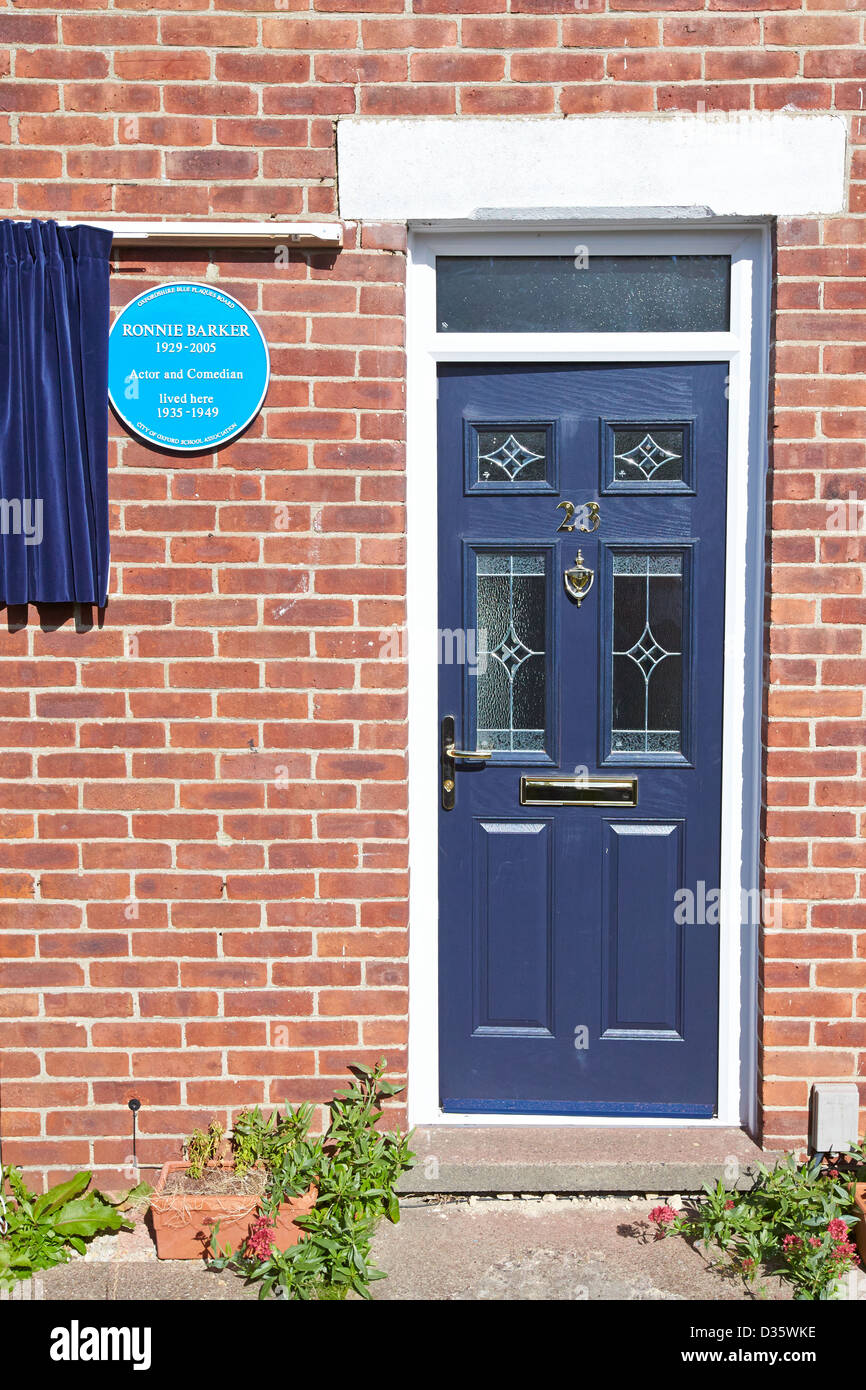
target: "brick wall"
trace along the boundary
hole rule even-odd
[[[141,1096],[142,1158],[155,1162],[199,1118],[256,1100],[326,1096],[348,1057],[386,1051],[398,1073],[405,1064],[406,979],[405,668],[379,659],[380,631],[403,622],[402,240],[399,228],[348,227],[340,255],[294,254],[286,267],[265,253],[116,258],[115,303],[172,274],[219,282],[258,315],[272,348],[273,378],[265,410],[246,436],[212,458],[178,459],[139,447],[113,427],[113,595],[102,626],[76,632],[69,614],[14,615],[2,641],[2,964],[3,1128],[8,1154],[33,1168],[117,1164],[129,1153],[127,1096]],[[866,1076],[866,909],[863,904],[865,535],[828,530],[828,500],[863,494],[866,408],[866,162],[864,0],[776,0],[762,8],[728,0],[304,0],[79,0],[72,13],[50,0],[0,4],[0,204],[7,216],[335,217],[334,123],[342,114],[461,115],[805,109],[845,113],[851,137],[850,205],[843,217],[778,226],[768,627],[766,887],[784,895],[783,919],[764,936],[763,1093],[766,1142],[802,1142],[809,1081]]]
[[[217,282],[255,314],[269,343],[273,373],[265,408],[244,437],[212,457],[166,455],[136,443],[111,422],[112,585],[103,623],[88,609],[80,632],[69,609],[12,610],[0,636],[4,693],[0,697],[2,875],[0,879],[0,1031],[4,1156],[55,1169],[72,1163],[120,1166],[130,1153],[128,1097],[139,1096],[140,1160],[160,1163],[192,1126],[241,1104],[328,1099],[350,1061],[386,1054],[397,1077],[405,1074],[407,912],[405,666],[380,637],[404,623],[402,229],[367,227],[338,255],[292,252],[289,265],[271,252],[166,253],[160,261],[118,251],[112,298],[115,305],[172,276]]]
[[[801,1141],[810,1081],[860,1081],[861,1100],[866,1101],[866,807],[864,596],[866,465],[866,237],[866,219],[849,217],[793,220],[779,227],[775,365],[773,388],[770,534],[765,859],[767,887],[782,896],[782,920],[765,934],[763,1093],[766,1143]],[[862,173],[866,124],[859,116],[851,120],[852,174]],[[864,185],[851,183],[851,208],[859,209]],[[864,52],[848,58],[863,64]]]

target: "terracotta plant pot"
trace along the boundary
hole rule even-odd
[[[858,1224],[854,1229],[855,1236],[860,1254],[862,1267],[866,1270],[866,1182],[858,1182],[855,1186],[855,1206],[860,1218]]]
[[[213,1227],[219,1222],[218,1240],[221,1251],[229,1245],[236,1252],[248,1238],[252,1224],[258,1217],[261,1198],[255,1195],[175,1193],[162,1192],[170,1174],[188,1171],[188,1163],[170,1160],[163,1165],[150,1204],[158,1259],[203,1259],[208,1250]],[[299,1242],[303,1231],[295,1224],[296,1218],[306,1216],[316,1203],[316,1188],[311,1186],[305,1194],[280,1204],[273,1244],[282,1252]],[[234,1164],[224,1163],[215,1166],[231,1172]]]

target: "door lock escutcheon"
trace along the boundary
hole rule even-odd
[[[466,750],[458,749],[455,744],[455,721],[453,716],[447,715],[442,718],[441,735],[441,797],[443,809],[447,811],[454,809],[456,794],[456,763],[464,761],[487,761],[492,755],[493,750]]]

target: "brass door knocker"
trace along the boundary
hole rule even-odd
[[[583,564],[582,550],[578,550],[574,567],[564,571],[564,583],[567,592],[579,607],[589,592],[594,582],[594,571]]]

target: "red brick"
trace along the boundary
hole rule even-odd
[[[610,83],[603,85],[583,85],[563,88],[560,95],[560,108],[565,115],[585,113],[654,111],[655,107],[655,90],[648,85]]]
[[[764,42],[770,46],[807,46],[811,48],[820,46],[854,44],[858,43],[860,23],[856,16],[826,16],[822,15],[796,16],[774,16],[764,19]]]
[[[452,87],[425,85],[411,88],[377,85],[361,90],[361,113],[382,116],[406,114],[413,115],[446,115],[456,113],[456,93]]]
[[[71,111],[104,113],[107,106],[121,113],[118,129],[120,144],[135,143],[140,137],[140,130],[143,123],[138,113],[154,111],[159,107],[159,89],[147,84],[119,82],[82,82],[69,84],[64,87],[64,99],[66,110]],[[104,143],[112,144],[110,134]]]
[[[334,82],[352,84],[376,82],[393,82],[406,81],[408,74],[408,58],[400,53],[377,54],[338,53],[315,54],[314,61],[315,77],[317,81],[329,83]]]
[[[96,78],[105,77],[109,69],[109,60],[105,51],[76,49],[70,50],[47,48],[30,50],[19,50],[16,55],[16,77],[21,78],[47,78],[74,79],[91,77]]]
[[[335,49],[355,48],[357,41],[358,25],[350,20],[308,18],[300,19],[287,17],[262,20],[262,42],[266,48],[298,50],[305,52],[317,50],[331,51]]]
[[[512,17],[508,18],[466,18],[462,24],[462,43],[465,48],[500,49],[555,48],[557,39],[557,27],[555,18]],[[441,46],[454,40],[445,39]]]
[[[178,16],[162,15],[160,22],[160,40],[162,44],[188,46],[196,48],[255,47],[257,43],[257,23],[255,17],[197,16]]]
[[[757,47],[760,43],[760,22],[758,18],[738,18],[731,16],[702,16],[690,15],[686,17],[666,17],[663,22],[663,41],[665,46],[707,47],[711,46],[738,47]]]
[[[568,46],[607,49],[642,47],[654,48],[659,46],[660,32],[659,21],[655,16],[645,18],[629,17],[618,18],[587,16],[565,18],[562,23],[563,45]]]
[[[258,168],[258,155],[253,152],[218,150],[198,150],[187,152],[169,152],[165,159],[167,177],[178,179],[223,179],[246,178],[254,176]]]
[[[493,54],[467,54],[458,52],[442,53],[425,52],[411,55],[409,69],[411,80],[424,83],[429,82],[450,83],[502,81],[505,71],[505,57]],[[517,76],[512,69],[512,76]]]
[[[160,48],[151,50],[142,49],[126,52],[117,51],[114,58],[115,74],[122,79],[132,81],[155,81],[178,80],[199,82],[208,79],[211,73],[210,55],[202,51],[179,50],[175,51]]]
[[[757,84],[754,90],[754,100],[756,109],[781,109],[785,107],[794,107],[802,109],[814,109],[825,108],[831,105],[832,93],[830,84],[796,82],[785,83]]]
[[[701,59],[699,55],[673,51],[660,53],[640,52],[624,54],[609,54],[607,60],[607,74],[618,81],[672,81],[676,82],[698,80],[701,75]]]

